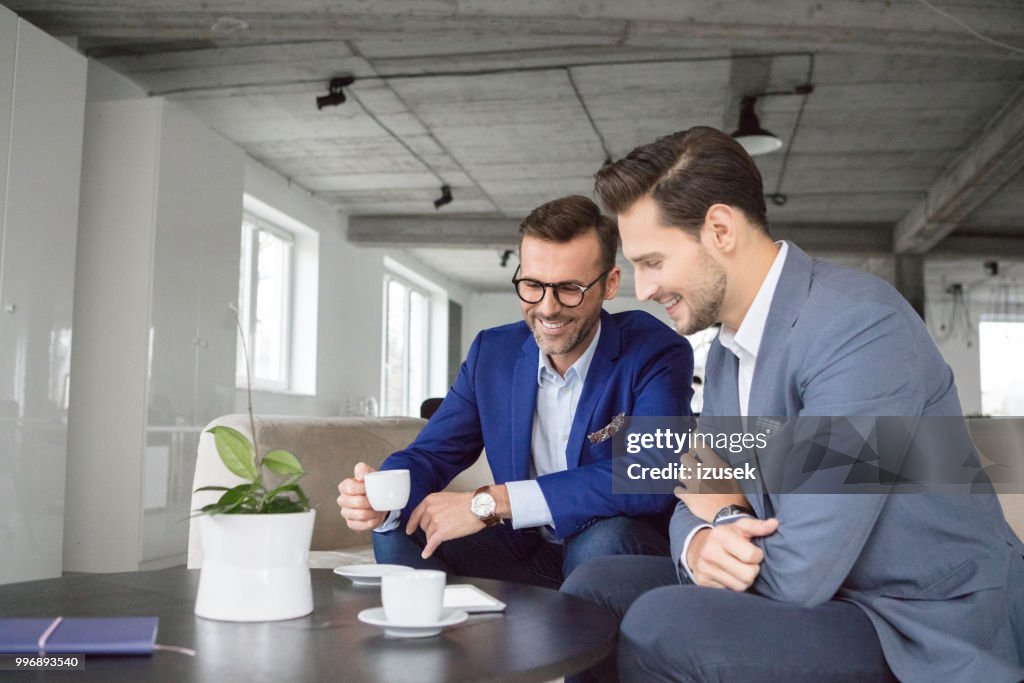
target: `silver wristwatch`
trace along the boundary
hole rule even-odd
[[[484,486],[479,488],[475,491],[470,503],[470,511],[488,527],[498,524],[501,520],[496,513],[496,502],[494,498],[488,491],[488,487]]]
[[[712,523],[713,526],[718,526],[719,524],[732,522],[742,517],[756,517],[755,513],[751,508],[740,505],[727,505],[718,511],[714,517]]]

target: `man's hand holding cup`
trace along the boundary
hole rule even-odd
[[[346,521],[349,528],[359,531],[372,530],[384,522],[389,511],[403,509],[408,500],[410,488],[409,470],[392,470],[378,471],[365,463],[361,462],[356,464],[353,477],[344,480],[338,485],[339,495],[337,502],[340,508],[340,514]]]

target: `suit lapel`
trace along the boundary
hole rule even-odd
[[[568,470],[579,466],[584,439],[588,433],[592,417],[614,367],[614,361],[618,358],[621,348],[621,338],[619,330],[611,316],[602,309],[600,337],[588,370],[582,393],[576,409],[566,448],[566,461]],[[606,425],[601,424],[594,428],[599,429]]]
[[[807,254],[790,242],[788,246],[786,259],[776,287],[758,351],[748,407],[749,429],[754,432],[757,417],[786,417],[786,391],[782,374],[783,366],[788,356],[786,350],[793,327],[797,321],[809,294],[813,261]],[[774,517],[774,505],[760,478],[753,485],[758,495],[747,495],[749,500],[760,518]],[[755,465],[760,471],[761,465],[754,448]]]
[[[520,356],[515,364],[512,390],[510,398],[511,408],[511,437],[510,441],[512,470],[509,482],[530,479],[530,464],[532,457],[532,444],[533,424],[537,400],[538,347],[531,334],[526,340],[522,347]]]
[[[748,411],[748,416],[785,416],[785,390],[780,384],[780,370],[787,356],[786,349],[792,329],[799,317],[809,294],[813,261],[809,256],[792,243],[788,243],[786,259],[772,300],[758,352],[754,375],[752,380]]]

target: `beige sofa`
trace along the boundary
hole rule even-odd
[[[350,531],[339,515],[336,503],[338,482],[351,475],[355,464],[362,460],[376,467],[391,453],[408,445],[426,422],[416,418],[318,418],[264,416],[257,418],[258,440],[263,451],[278,448],[289,450],[299,457],[308,473],[301,483],[317,511],[312,544],[311,566],[328,567],[373,561],[369,534]],[[1024,457],[1024,418],[972,419],[967,420],[970,432],[981,454],[1013,454],[1018,461]],[[242,482],[224,468],[216,453],[212,436],[204,432],[199,444],[193,489],[206,485],[233,485]],[[483,454],[478,462],[452,482],[449,490],[468,491],[494,481]],[[1000,494],[1006,517],[1018,535],[1024,537],[1024,493]],[[201,566],[201,552],[195,518],[190,527],[188,567]],[[229,415],[216,420],[209,426],[226,425],[250,435],[249,418],[245,415]],[[219,495],[214,492],[193,493],[192,510],[214,501]]]
[[[374,561],[368,533],[350,531],[340,516],[336,503],[338,482],[352,474],[355,463],[362,461],[376,467],[391,453],[408,445],[427,421],[416,418],[359,418],[353,417],[315,418],[284,416],[258,416],[255,422],[261,452],[277,449],[289,450],[299,458],[308,474],[299,482],[317,511],[311,550],[310,566],[327,567]],[[213,437],[204,430],[198,448],[193,490],[202,486],[217,485],[233,486],[243,481],[225,469],[216,452]],[[453,481],[448,490],[468,491],[494,481],[483,455],[476,464]],[[202,566],[202,554],[196,518],[190,522],[188,561],[189,568]],[[213,421],[206,429],[218,425],[230,426],[249,437],[251,431],[248,415],[228,415]],[[191,509],[198,509],[220,497],[218,492],[193,493]]]

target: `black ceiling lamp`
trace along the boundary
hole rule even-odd
[[[755,110],[758,96],[746,96],[742,98],[740,107],[739,128],[731,134],[744,148],[752,156],[766,154],[780,149],[783,145],[782,140],[772,133],[762,128]]]
[[[453,198],[450,186],[444,184],[441,188],[441,196],[433,202],[435,209],[439,209],[444,206],[452,202]]]
[[[354,83],[355,79],[352,75],[347,75],[330,79],[328,87],[328,94],[316,97],[316,102],[318,110],[328,106],[337,106],[342,104],[346,101],[346,97],[343,88]]]

